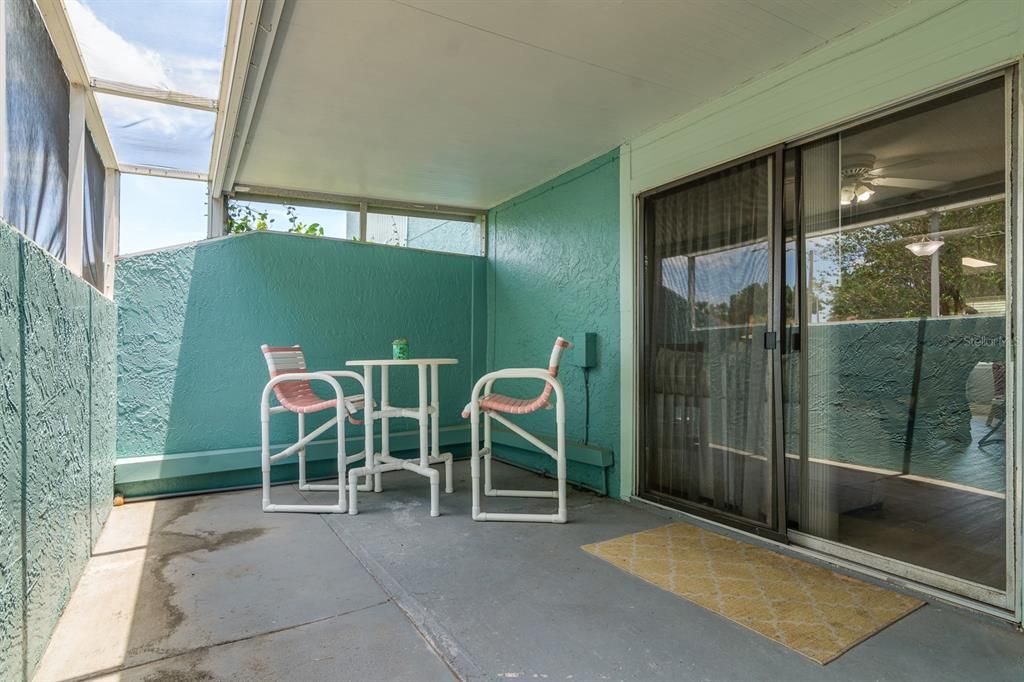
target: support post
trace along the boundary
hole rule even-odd
[[[81,277],[83,268],[85,165],[85,143],[86,127],[85,116],[86,92],[84,87],[71,84],[69,94],[69,166],[67,196],[67,225],[65,255],[65,264],[72,273]]]
[[[119,250],[120,172],[115,169],[107,168],[105,172],[104,189],[104,257],[103,294],[112,299],[114,292],[114,282],[116,275],[116,257]]]
[[[208,238],[213,239],[224,235],[226,222],[225,206],[226,200],[224,196],[216,194],[211,180],[208,184]]]
[[[940,274],[939,249],[930,258],[931,271],[930,272],[930,292],[931,296],[930,315],[933,317],[939,317],[941,313],[940,302]],[[938,213],[932,213],[930,220],[931,233],[930,238],[934,240],[939,237],[940,229],[940,217]]]

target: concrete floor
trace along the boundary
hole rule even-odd
[[[385,476],[385,493],[361,495],[359,517],[261,513],[256,490],[130,504],[114,511],[89,566],[59,624],[36,679],[208,680],[231,679],[355,680],[511,679],[590,680],[1024,680],[1024,636],[1003,624],[939,603],[929,604],[824,667],[707,610],[655,588],[579,550],[580,545],[664,524],[665,515],[577,491],[570,494],[570,524],[561,526],[471,522],[468,515],[468,465],[456,463],[456,493],[441,496],[441,518],[429,518],[425,479],[402,471]],[[502,487],[551,487],[553,482],[498,464],[496,484]],[[551,500],[487,500],[489,509],[532,510],[550,506]],[[275,487],[275,502],[301,497],[291,486]],[[325,494],[304,494],[313,501]]]

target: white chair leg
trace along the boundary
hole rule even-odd
[[[353,516],[358,514],[358,509],[357,494],[360,487],[358,483],[358,477],[361,470],[366,468],[365,467],[349,470],[348,475],[348,487],[349,491],[348,510],[348,514]]]
[[[492,420],[489,413],[483,412],[484,424],[484,447],[482,452],[483,456],[484,477],[484,496],[495,496],[493,485],[492,472]]]
[[[472,505],[471,516],[474,521],[480,520],[481,509],[480,508],[480,471],[479,412],[475,409],[471,416],[471,475],[472,497]]]
[[[306,467],[306,448],[304,447],[298,451],[299,463],[299,490],[307,490]],[[304,413],[297,413],[298,429],[298,435],[300,442],[305,434]]]
[[[264,408],[261,420],[261,466],[262,488],[262,510],[267,511],[270,505],[270,464],[269,421],[269,415]]]
[[[556,462],[558,483],[558,513],[554,523],[566,523],[567,519],[567,494],[566,490],[567,476],[567,463],[565,437],[565,427],[564,418],[560,415],[557,426],[557,458]]]
[[[450,453],[444,460],[445,468],[445,490],[446,494],[453,493],[453,458]]]
[[[439,472],[435,469],[429,469],[430,495],[430,517],[439,517]]]
[[[338,507],[339,513],[343,513],[347,512],[347,499],[345,487],[347,463],[347,458],[345,448],[345,426],[346,412],[340,400],[336,405],[337,417],[337,422],[336,426],[337,434],[337,475]]]

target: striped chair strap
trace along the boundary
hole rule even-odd
[[[480,398],[480,406],[485,411],[490,410],[512,414],[527,414],[542,409],[550,408],[550,397],[554,387],[549,383],[545,381],[542,392],[533,399],[525,399],[515,398],[495,393],[488,394]],[[559,336],[554,344],[549,361],[548,372],[553,377],[557,377],[561,361],[566,349],[572,346],[570,342]],[[463,418],[469,418],[471,406],[467,404],[462,413]]]
[[[265,344],[261,346],[268,368],[271,378],[286,373],[306,372],[307,368],[301,346],[297,345],[286,347],[272,347]]]

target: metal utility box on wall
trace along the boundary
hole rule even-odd
[[[569,340],[573,343],[574,347],[569,350],[567,359],[569,363],[575,366],[586,368],[591,368],[596,366],[597,356],[597,351],[596,344],[598,334],[591,332],[573,334]]]

